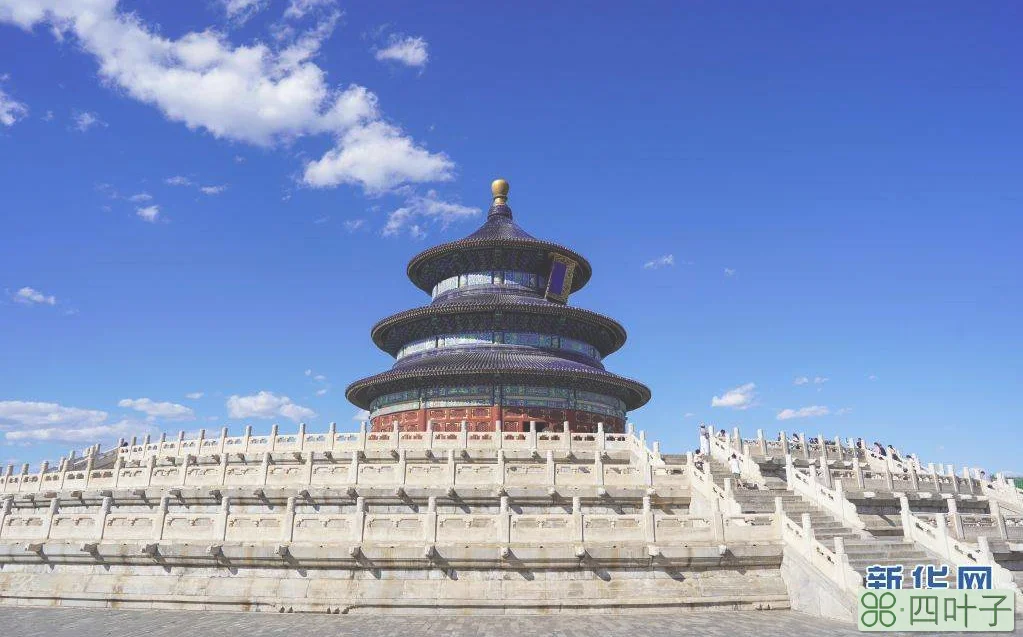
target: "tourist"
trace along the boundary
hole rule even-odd
[[[700,437],[699,446],[699,452],[703,454],[709,453],[709,433],[705,430]]]
[[[727,438],[727,434],[725,429],[720,429],[717,435],[718,435],[719,438]]]
[[[697,470],[704,471],[704,458],[703,453],[701,449],[696,449],[694,452],[694,465]]]
[[[737,483],[739,483],[739,479],[741,472],[741,465],[737,455],[733,453],[729,460],[729,466],[734,478],[735,478]]]
[[[894,461],[900,461],[899,457],[896,450],[893,445],[889,444],[887,448],[889,454]]]
[[[874,441],[873,445],[875,452],[882,457],[887,455],[885,449],[879,441]]]

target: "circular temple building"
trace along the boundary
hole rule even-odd
[[[526,431],[532,421],[537,431],[559,428],[566,422],[572,432],[595,432],[602,423],[606,432],[624,432],[627,412],[645,404],[651,396],[647,386],[606,371],[601,361],[624,345],[627,333],[619,323],[601,314],[567,305],[570,294],[584,287],[593,272],[586,258],[560,245],[535,238],[516,225],[508,201],[509,184],[500,178],[492,183],[493,200],[486,222],[470,236],[425,250],[410,261],[406,272],[415,285],[433,297],[429,305],[397,313],[375,324],[371,333],[374,344],[397,359],[391,370],[352,383],[346,395],[358,407],[369,410],[373,430],[426,431],[429,422],[435,431],[458,430],[464,421],[469,431]]]

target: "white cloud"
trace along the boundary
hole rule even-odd
[[[712,396],[711,407],[724,407],[742,410],[747,409],[753,405],[756,397],[755,388],[755,383],[747,383],[728,390],[721,396]]]
[[[319,17],[314,28],[292,35],[277,48],[259,41],[237,46],[215,29],[188,32],[177,38],[168,38],[134,14],[119,10],[116,0],[0,0],[0,22],[11,22],[27,30],[45,23],[58,37],[73,36],[82,49],[97,58],[100,78],[138,101],[157,107],[167,118],[191,128],[204,130],[216,137],[269,147],[305,136],[330,136],[335,146],[305,168],[305,183],[317,187],[357,184],[369,191],[385,190],[404,183],[450,179],[454,165],[444,154],[429,152],[383,118],[378,109],[376,95],[362,86],[341,87],[328,84],[326,71],[314,61],[336,25],[341,13],[334,8]],[[293,2],[289,9],[297,16],[314,5],[309,2]]]
[[[173,176],[165,179],[164,181],[167,185],[176,186],[190,186],[194,184],[188,177],[182,176]]]
[[[28,109],[26,105],[14,99],[0,87],[0,124],[7,126],[12,126],[18,121],[26,117],[28,113]]]
[[[779,420],[786,420],[798,418],[817,417],[828,415],[831,411],[825,406],[818,406],[814,405],[797,409],[785,409],[779,412],[776,417]]]
[[[105,411],[84,409],[75,407],[66,407],[55,403],[20,401],[0,401],[0,429],[15,426],[32,428],[77,427],[94,427],[103,424],[109,415]]]
[[[846,415],[852,412],[852,408],[848,407],[843,407],[845,408],[841,408],[834,412],[835,414],[839,416]]]
[[[26,286],[21,288],[13,295],[13,299],[17,302],[29,305],[37,304],[56,305],[58,299],[53,295],[47,295],[31,287]]]
[[[736,274],[736,270],[732,268],[726,268],[728,267],[724,268],[724,275],[727,277],[732,277]]]
[[[154,198],[151,195],[145,192],[142,192],[128,197],[128,201],[134,203],[142,203],[150,201]]]
[[[302,182],[313,187],[329,187],[345,184],[359,185],[368,193],[381,193],[392,189],[405,182],[447,181],[453,177],[454,163],[443,153],[432,153],[418,146],[397,127],[382,121],[376,121],[351,128],[340,137],[338,146],[305,166]]]
[[[814,384],[821,385],[827,382],[828,382],[829,378],[825,377],[817,376],[815,376],[813,380]]]
[[[144,424],[128,420],[123,420],[115,423],[93,426],[64,428],[56,427],[46,427],[16,430],[12,430],[5,433],[5,439],[14,442],[83,442],[93,443],[118,437],[143,436],[154,431],[151,427]]]
[[[351,219],[345,221],[343,225],[348,232],[352,233],[359,229],[365,225],[365,219]]]
[[[873,374],[871,374],[867,376],[868,380],[873,381],[877,380],[877,376]]]
[[[691,412],[687,412],[682,416],[685,418],[691,418],[695,416],[695,413]]]
[[[210,195],[219,195],[227,189],[227,185],[220,185],[216,186],[204,186],[199,189],[203,194]]]
[[[268,0],[218,0],[228,17],[239,22],[243,22],[265,8],[266,8]]]
[[[675,262],[673,254],[667,254],[647,262],[642,266],[646,269],[658,269],[664,267],[674,266]]]
[[[136,215],[145,221],[151,223],[155,223],[159,220],[160,214],[160,207],[157,205],[147,206],[136,209]]]
[[[130,408],[145,414],[151,419],[160,418],[168,420],[195,420],[195,414],[192,409],[183,405],[169,402],[156,402],[148,398],[139,398],[137,399],[123,399],[119,401],[118,406],[125,408]]]
[[[366,410],[359,410],[353,416],[352,420],[357,421],[365,421],[369,420],[370,412]]]
[[[106,123],[101,120],[96,113],[85,111],[77,111],[72,115],[73,128],[78,131],[83,133],[96,126],[106,126]],[[1,9],[3,4],[0,4]]]
[[[185,395],[185,397],[189,399],[196,400],[201,399],[205,395],[204,392],[199,391],[197,392],[192,392]]]
[[[313,410],[293,403],[288,396],[279,396],[267,391],[261,391],[256,394],[245,396],[233,395],[227,399],[227,405],[229,417],[237,419],[248,418],[272,418],[280,416],[296,421],[315,418],[316,414]]]
[[[805,376],[801,376],[793,379],[793,385],[798,386],[808,384],[811,380]]]
[[[328,388],[323,388],[316,390],[316,392],[315,392],[317,396],[323,396],[327,394],[329,390]]]
[[[291,0],[283,15],[287,19],[300,19],[315,9],[320,9],[329,7],[332,8],[336,5],[336,0]]]
[[[412,67],[424,67],[429,60],[428,45],[425,39],[419,37],[392,35],[388,47],[376,51],[375,56],[378,61],[392,61]]]
[[[420,238],[426,235],[422,224],[428,221],[445,228],[454,222],[476,217],[481,214],[481,209],[442,201],[437,198],[437,193],[431,190],[425,196],[413,195],[407,198],[404,206],[390,213],[386,224],[382,231],[383,236],[393,236],[399,234],[404,230],[415,238]]]

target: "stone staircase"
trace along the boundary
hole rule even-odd
[[[783,472],[780,477],[773,463],[766,462],[760,467],[764,478],[763,483],[749,486],[754,488],[746,488],[733,484],[733,497],[741,505],[743,513],[769,513],[775,510],[775,499],[781,497],[783,512],[795,522],[801,523],[804,513],[809,515],[815,539],[834,550],[836,538],[842,538],[850,566],[864,578],[868,567],[874,565],[903,565],[904,588],[912,588],[912,571],[918,565],[940,565],[940,560],[914,544],[904,542],[901,534],[879,537],[847,527],[830,513],[812,504],[799,495],[787,489]],[[715,459],[710,459],[709,468],[716,483],[723,488],[726,479],[733,475],[725,464]],[[950,564],[949,572],[954,578],[955,570]]]

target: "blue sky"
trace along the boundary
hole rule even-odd
[[[408,258],[430,245],[467,234],[483,221],[492,178],[507,177],[517,221],[533,234],[566,244],[591,259],[595,277],[571,302],[618,318],[630,340],[606,365],[650,385],[654,399],[631,419],[674,451],[694,447],[696,423],[862,436],[894,443],[929,460],[1022,472],[1021,203],[1023,199],[1023,99],[1019,71],[1023,9],[1014,3],[655,3],[500,7],[437,3],[211,0],[205,2],[0,0],[0,461],[36,461],[121,433],[297,425],[355,427],[345,385],[391,364],[369,341],[369,326],[385,315],[429,301],[403,275]]]

